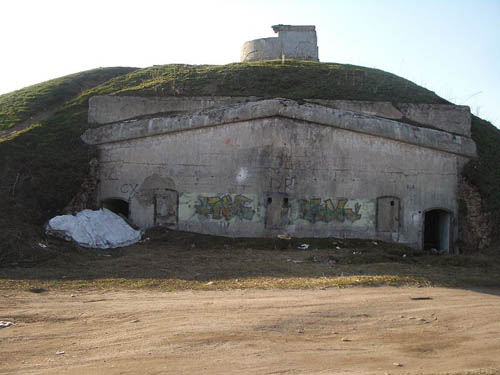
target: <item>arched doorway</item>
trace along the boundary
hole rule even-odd
[[[451,236],[451,216],[450,212],[440,209],[433,209],[425,212],[424,223],[424,250],[436,249],[441,252],[450,252]]]
[[[129,204],[127,201],[120,199],[110,198],[112,199],[107,199],[103,201],[102,202],[102,207],[107,209],[117,214],[125,217],[128,218],[129,214]]]

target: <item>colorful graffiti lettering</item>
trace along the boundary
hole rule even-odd
[[[219,220],[223,218],[226,220],[230,220],[235,217],[247,220],[252,220],[256,210],[246,205],[252,201],[252,200],[242,195],[236,195],[233,200],[230,195],[225,195],[221,197],[216,196],[214,197],[204,197],[202,196],[198,197],[200,203],[195,205],[195,211],[197,214],[209,217],[210,215],[214,220]]]
[[[345,207],[348,201],[347,199],[338,200],[336,207],[331,199],[324,200],[317,198],[318,199],[303,200],[305,199],[299,201],[299,217],[313,223],[321,221],[328,222],[335,221],[344,222],[346,219],[353,222],[361,219],[360,209],[362,204],[356,203],[354,209],[348,208]]]

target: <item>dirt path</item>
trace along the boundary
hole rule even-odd
[[[477,369],[500,369],[500,291],[470,291],[439,288],[401,288],[381,287],[315,290],[260,290],[164,293],[152,291],[62,292],[52,291],[40,294],[24,292],[2,291],[0,295],[0,320],[13,320],[17,325],[0,330],[0,374],[222,374],[323,374],[340,373],[401,374],[454,373]],[[428,297],[432,299],[410,299]]]

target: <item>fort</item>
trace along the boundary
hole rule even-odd
[[[164,226],[180,230],[237,237],[263,237],[286,233],[296,237],[325,237],[360,238],[398,242],[418,249],[433,248],[445,252],[453,251],[458,237],[458,187],[460,172],[466,162],[476,156],[476,146],[470,137],[471,115],[468,107],[444,104],[419,104],[364,101],[305,99],[299,102],[281,98],[239,97],[224,96],[170,97],[97,96],[89,101],[89,122],[93,126],[83,134],[82,140],[99,148],[99,175],[98,198],[101,205],[127,216],[131,222],[140,227]],[[244,52],[265,42],[283,49],[257,47],[258,53],[246,54],[244,60],[278,58],[284,50],[289,57],[286,39],[300,40],[299,46],[311,46],[303,40],[316,40],[314,26],[278,26],[280,43],[259,40],[245,43]],[[297,55],[317,60],[317,46],[314,53]],[[295,33],[306,33],[305,39],[296,38]],[[306,51],[309,47],[294,50]]]
[[[319,62],[317,40],[315,26],[276,25],[272,27],[275,33],[278,33],[278,37],[264,38],[248,41],[243,45],[241,53],[241,62],[259,61],[263,60],[292,59]]]

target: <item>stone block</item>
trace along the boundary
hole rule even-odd
[[[471,126],[471,117],[470,108],[467,106],[463,106],[440,104],[422,104],[400,103],[396,105],[405,118],[420,124],[431,126],[444,131],[469,137],[471,136],[470,130]]]

